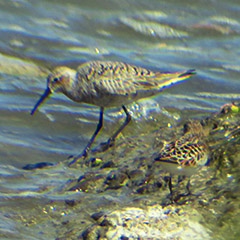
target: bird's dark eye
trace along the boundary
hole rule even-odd
[[[57,77],[53,79],[53,82],[57,82],[59,79]]]

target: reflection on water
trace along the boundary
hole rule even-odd
[[[148,101],[129,106],[136,127],[131,127],[123,134],[127,136],[137,134],[138,129],[144,132],[144,121],[148,120],[154,122],[153,127],[164,126],[170,121],[174,125],[191,114],[199,117],[209,115],[225,103],[234,100],[239,100],[240,85],[239,78],[240,62],[239,58],[240,6],[238,1],[217,1],[207,2],[202,0],[194,2],[186,0],[182,1],[146,1],[142,0],[130,1],[104,0],[100,2],[95,0],[79,1],[36,1],[22,0],[18,1],[0,1],[0,17],[1,21],[0,32],[0,141],[1,163],[6,172],[11,171],[11,166],[20,167],[26,164],[43,161],[60,162],[72,154],[79,153],[86,143],[95,128],[98,117],[99,108],[74,103],[62,95],[53,95],[34,116],[30,116],[30,112],[46,85],[46,78],[51,68],[57,65],[67,65],[75,68],[82,62],[95,59],[124,61],[156,70],[171,71],[196,68],[198,74],[187,81],[177,85]],[[117,127],[123,119],[118,109],[108,109],[105,119],[105,127],[97,140],[106,139],[111,133],[111,129]],[[62,180],[58,179],[55,184],[61,183],[70,178],[67,174]],[[26,174],[15,169],[12,176]],[[11,177],[6,180],[7,188],[11,188]],[[163,120],[157,117],[158,113],[163,115]],[[41,174],[34,180],[41,181]],[[24,181],[22,188],[26,190]],[[10,228],[11,220],[6,228]],[[1,178],[6,179],[4,173]]]

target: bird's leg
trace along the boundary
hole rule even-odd
[[[114,134],[109,138],[108,143],[110,144],[114,142],[116,137],[117,137],[122,130],[126,127],[131,120],[131,116],[124,105],[122,105],[122,107],[126,115],[126,118],[124,122]]]
[[[87,157],[88,153],[89,150],[97,135],[101,129],[103,125],[103,119],[104,111],[104,107],[101,107],[100,110],[99,119],[97,127],[94,133],[88,143],[84,149],[81,154],[80,154],[75,157],[74,158],[68,165],[69,166],[70,166],[77,161],[82,157]]]
[[[126,118],[124,122],[114,134],[109,138],[107,142],[101,144],[100,146],[100,150],[96,150],[99,151],[106,151],[106,150],[114,145],[114,142],[116,138],[119,134],[128,124],[131,120],[131,116],[124,105],[122,105],[122,107],[126,115]]]

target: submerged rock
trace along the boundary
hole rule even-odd
[[[22,169],[27,170],[41,169],[46,167],[55,165],[54,163],[46,162],[40,162],[38,163],[32,164],[28,164],[22,167]]]

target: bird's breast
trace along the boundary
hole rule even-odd
[[[149,97],[154,95],[159,91],[157,90],[137,90],[137,91],[123,94],[119,92],[99,91],[99,89],[96,89],[92,87],[87,86],[90,88],[86,88],[76,87],[68,92],[64,92],[64,94],[72,100],[76,102],[90,104],[102,107],[121,107],[122,105],[126,105],[136,101],[142,98],[144,98]]]

